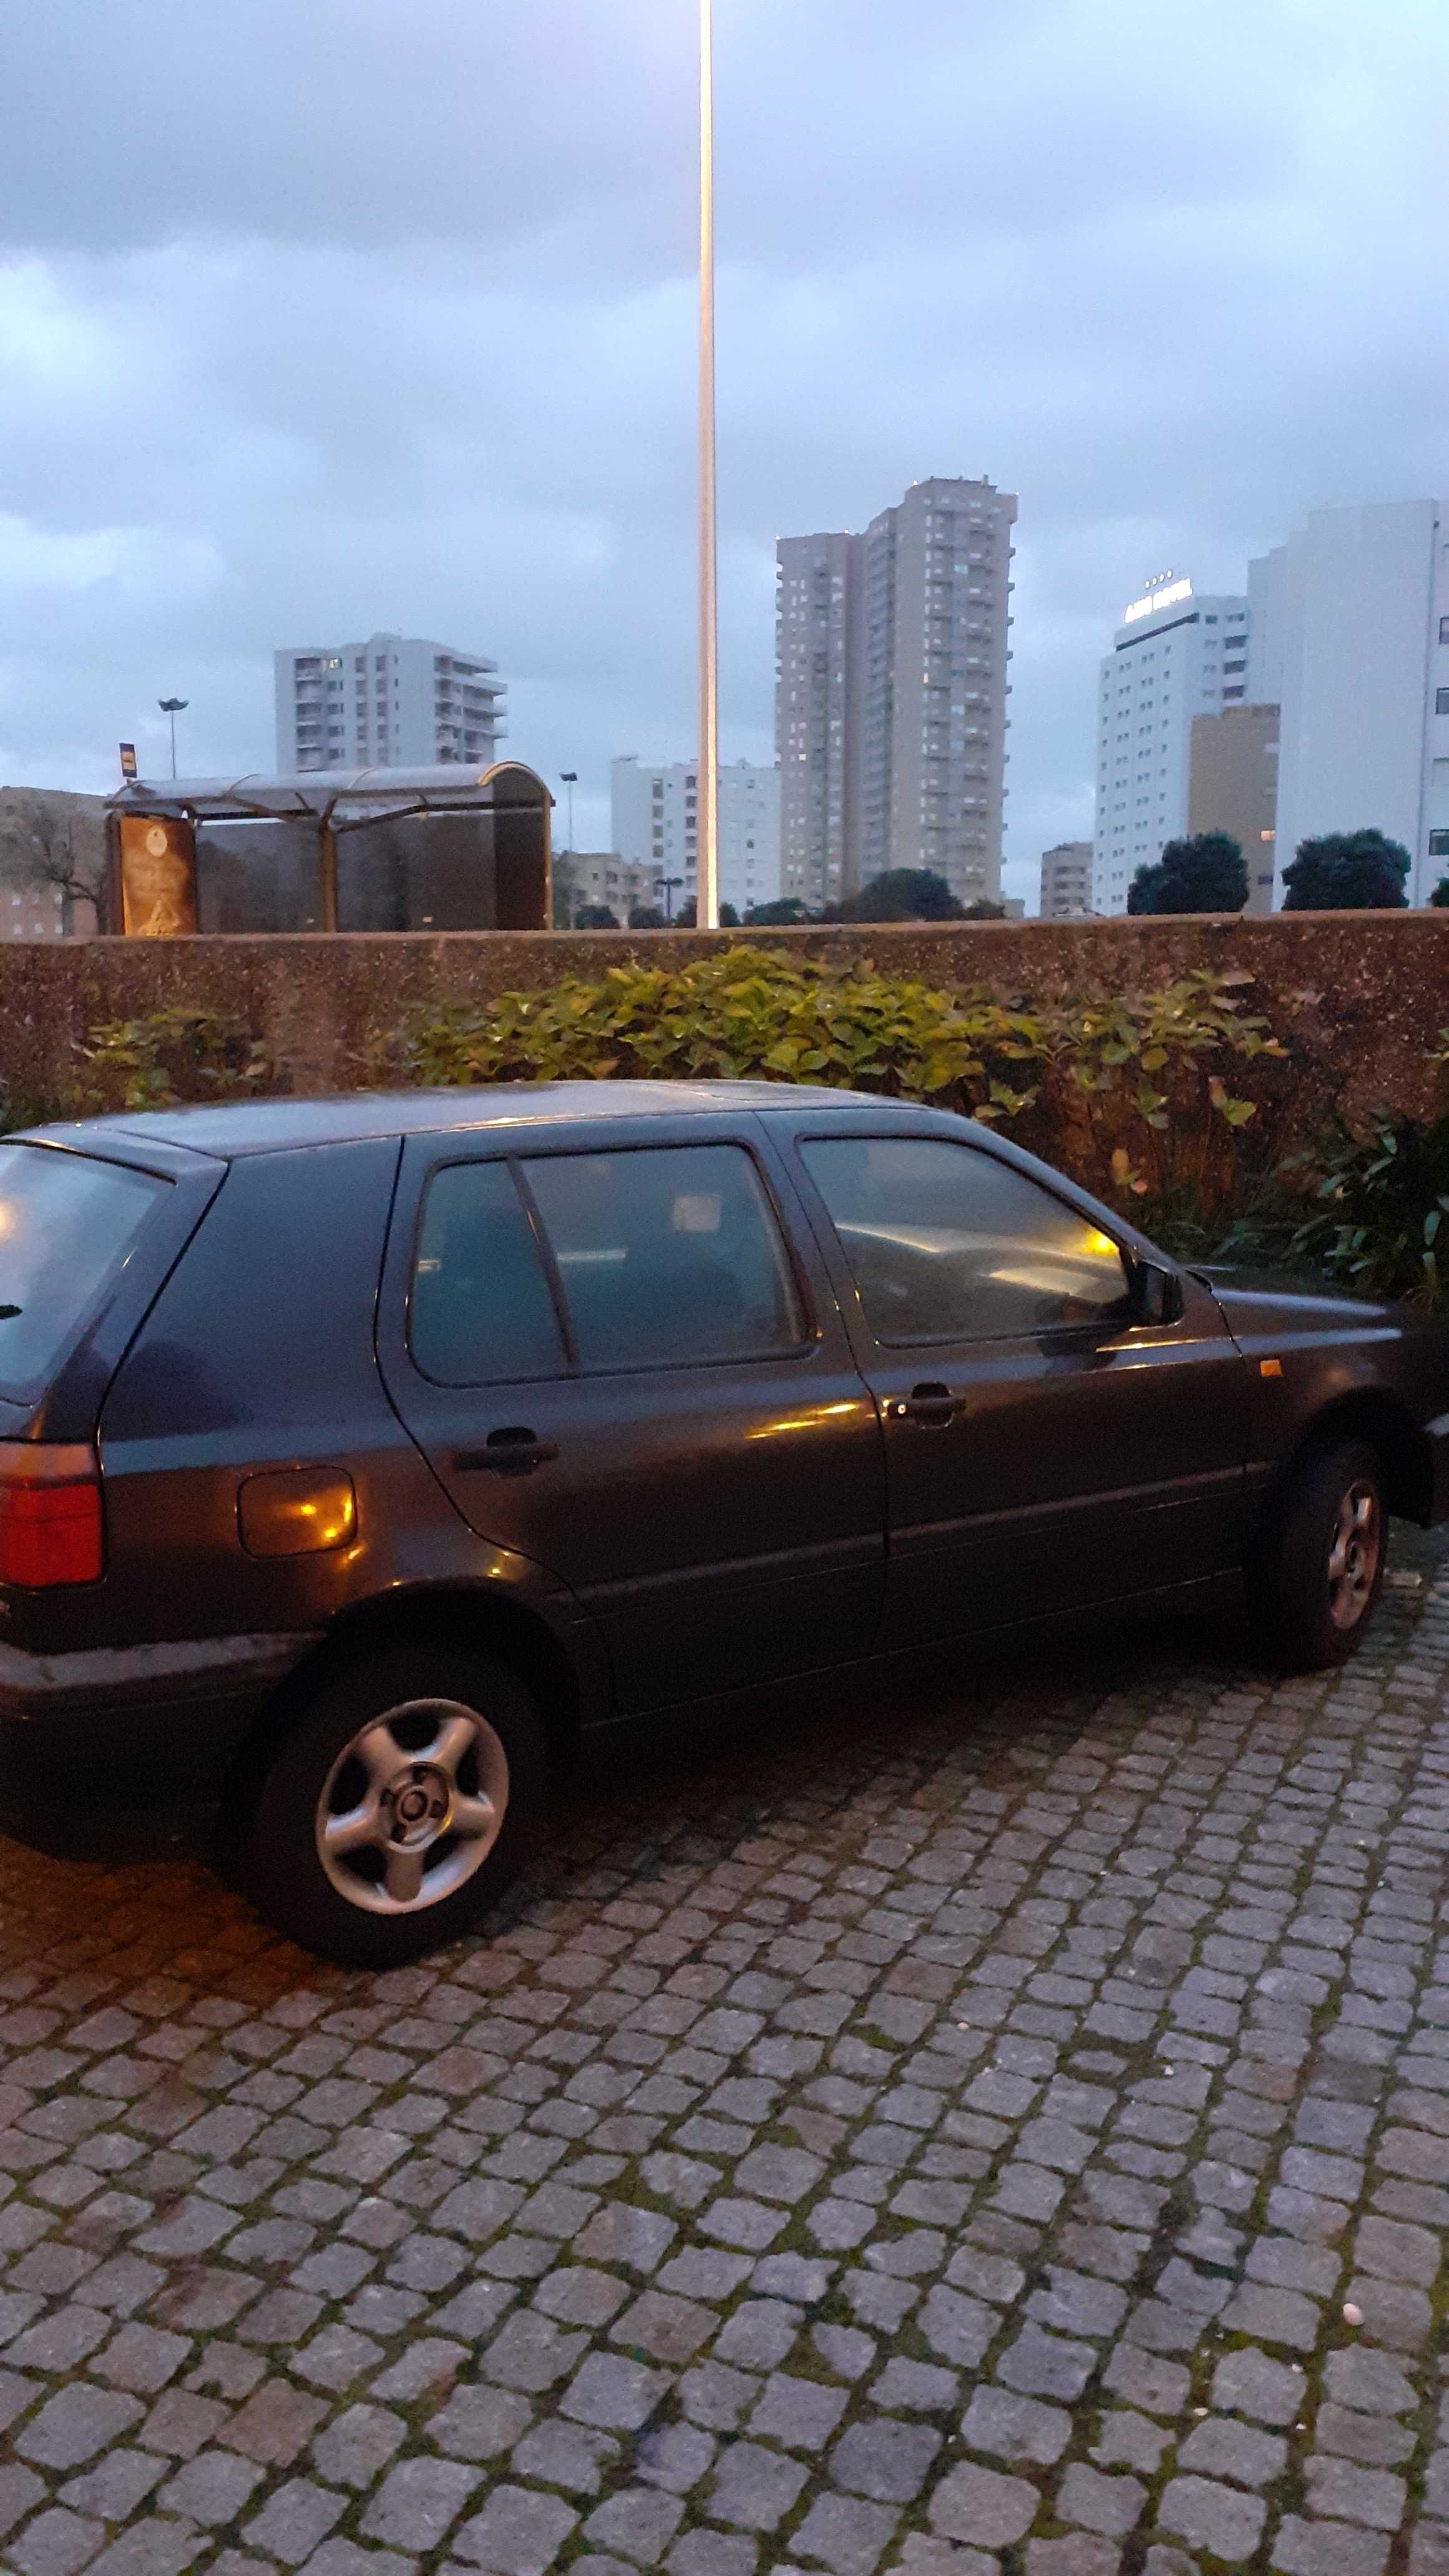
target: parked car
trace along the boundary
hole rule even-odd
[[[988,1131],[941,1112],[828,1090],[721,1082],[587,1084],[170,1110],[47,1128],[0,1143],[0,1781],[11,1829],[49,1848],[83,1845],[104,1822],[221,1819],[262,1911],[306,1946],[344,1960],[393,1963],[460,1932],[517,1872],[555,1764],[585,1730],[934,1641],[960,1641],[1102,1607],[1246,1598],[1266,1653],[1288,1671],[1339,1664],[1363,1637],[1382,1584],[1387,1513],[1426,1523],[1448,1514],[1449,1335],[1403,1311],[1184,1270],[1060,1176]]]

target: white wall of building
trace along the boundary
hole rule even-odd
[[[1409,849],[1414,862],[1409,899],[1423,902],[1449,868],[1449,502],[1420,501],[1314,511],[1305,528],[1250,568],[1250,591],[1258,616],[1250,655],[1253,695],[1278,700],[1281,710],[1276,856],[1279,882],[1304,838],[1377,827]]]
[[[277,764],[280,775],[311,769],[412,768],[458,762],[475,769],[491,764],[503,732],[504,686],[496,679],[497,663],[427,640],[380,633],[364,643],[285,649],[275,653]]]
[[[649,768],[632,755],[614,760],[611,773],[611,843],[622,859],[632,865],[658,868],[663,876],[683,880],[672,896],[674,913],[697,898],[697,765],[685,762]],[[779,769],[740,762],[719,771],[719,899],[735,907],[742,920],[749,907],[778,900],[781,890],[781,802]]]
[[[1129,607],[1099,674],[1096,823],[1094,835],[1093,910],[1100,915],[1124,914],[1136,869],[1156,863],[1165,844],[1187,830],[1192,720],[1245,698],[1248,686],[1249,601],[1237,595],[1197,596],[1188,580],[1165,579]]]

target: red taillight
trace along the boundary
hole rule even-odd
[[[0,1584],[35,1589],[95,1582],[102,1576],[103,1536],[100,1478],[96,1459],[89,1447],[39,1443],[0,1443]]]

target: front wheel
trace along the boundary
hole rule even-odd
[[[260,1910],[283,1932],[314,1952],[345,1964],[381,1968],[406,1962],[464,1932],[503,1891],[522,1865],[546,1794],[547,1762],[544,1730],[529,1696],[507,1666],[450,1646],[398,1645],[356,1661],[324,1682],[274,1755],[245,1822],[241,1853],[243,1878]]]
[[[1298,1673],[1329,1669],[1347,1662],[1361,1644],[1377,1605],[1385,1568],[1387,1528],[1381,1460],[1369,1442],[1343,1439],[1314,1446],[1298,1463],[1271,1507],[1246,1571],[1250,1608],[1259,1646],[1278,1670]]]

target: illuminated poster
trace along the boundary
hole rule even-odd
[[[186,821],[123,814],[119,819],[119,857],[123,935],[130,937],[165,938],[196,933],[195,836]]]

